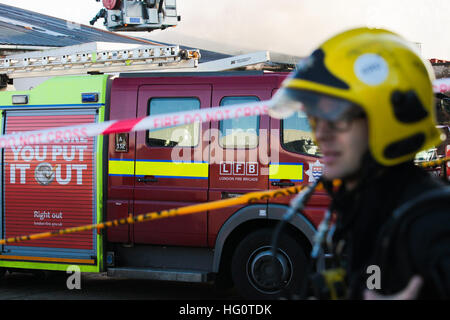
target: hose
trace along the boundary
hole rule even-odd
[[[321,181],[323,179],[319,178],[314,182],[309,185],[292,200],[289,208],[283,217],[277,225],[274,231],[272,238],[271,250],[272,252],[272,265],[274,266],[275,276],[279,277],[280,274],[278,266],[275,262],[279,241],[280,236],[283,229],[286,224],[290,222],[298,211],[302,211],[311,196]],[[277,279],[277,283],[281,283],[280,278]]]

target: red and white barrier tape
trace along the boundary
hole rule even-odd
[[[0,148],[5,148],[16,146],[39,144],[49,144],[57,141],[83,138],[114,133],[148,130],[177,126],[199,122],[217,121],[250,116],[255,116],[268,114],[270,106],[273,104],[273,100],[235,105],[201,109],[201,110],[172,113],[145,117],[137,119],[117,120],[108,121],[103,123],[88,124],[55,128],[42,130],[0,135]],[[444,93],[450,91],[450,78],[434,80],[433,89],[435,93]]]
[[[443,93],[450,92],[450,78],[445,78],[441,79],[436,79],[433,83],[433,89],[434,93]]]
[[[83,138],[113,133],[128,132],[157,129],[194,123],[195,122],[202,122],[217,121],[250,116],[255,116],[267,114],[272,101],[264,101],[228,106],[200,109],[201,110],[179,112],[145,117],[136,119],[118,120],[114,120],[101,123],[89,124],[61,127],[43,130],[32,131],[9,134],[0,136],[0,148],[6,148],[14,146],[41,144],[50,144],[58,141]]]

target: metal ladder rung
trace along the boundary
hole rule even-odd
[[[124,69],[119,71],[136,70],[139,65],[145,68],[149,65],[158,65],[159,69],[164,69],[168,65],[175,63],[180,63],[180,67],[196,67],[200,55],[199,50],[182,50],[177,46],[143,46],[135,49],[75,52],[62,54],[51,55],[45,52],[38,54],[34,53],[29,57],[15,57],[0,59],[0,73],[7,74],[11,79],[19,75],[33,73],[33,76],[40,72],[45,76],[47,72],[52,71],[53,75],[56,70],[83,70],[93,68],[97,69],[102,72],[108,72],[107,69],[121,67]],[[186,60],[192,60],[192,62],[187,64],[183,62]]]

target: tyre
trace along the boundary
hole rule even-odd
[[[236,248],[231,261],[231,273],[234,284],[238,292],[243,298],[250,299],[277,299],[285,288],[289,292],[297,292],[301,287],[307,267],[307,258],[301,245],[290,235],[285,233],[280,236],[278,252],[276,260],[272,259],[271,243],[273,231],[272,229],[261,229],[250,234],[243,239]]]
[[[4,268],[0,268],[0,279],[1,281],[6,273],[6,269]]]

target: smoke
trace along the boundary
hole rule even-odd
[[[445,58],[450,59],[450,44],[441,39],[450,25],[447,18],[450,14],[450,6],[446,5],[447,0],[435,0],[431,2],[426,0],[282,0],[228,0],[224,1],[198,0],[177,0],[178,12],[182,19],[178,27],[172,30],[158,31],[147,35],[148,38],[161,41],[175,40],[179,43],[198,46],[202,44],[211,45],[204,49],[228,51],[235,51],[267,50],[299,56],[307,55],[324,40],[334,34],[353,27],[364,26],[389,29],[402,35],[411,41],[421,43],[424,56]]]
[[[305,56],[331,35],[352,27],[365,26],[389,29],[402,35],[410,41],[420,43],[424,57],[450,60],[450,43],[445,36],[450,27],[450,6],[446,0],[280,0],[177,0],[178,14],[182,16],[178,27],[150,33],[126,33],[130,36],[138,36],[165,42],[189,45],[203,49],[208,49],[233,54],[258,50],[268,50],[298,56]],[[0,0],[0,2],[76,22],[68,27],[76,28],[78,23],[87,24],[103,4],[94,0],[83,0],[79,2],[66,2],[60,6],[59,1],[49,0],[33,1],[29,0]],[[99,21],[95,26],[102,28]]]

